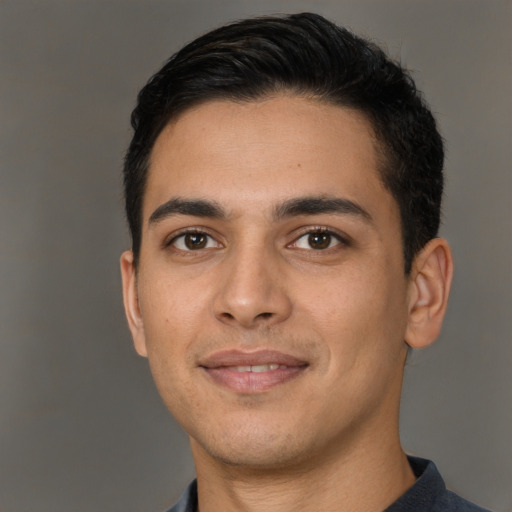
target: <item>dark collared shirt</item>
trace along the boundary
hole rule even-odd
[[[430,461],[414,457],[409,457],[409,462],[417,478],[412,487],[388,508],[383,512],[490,512],[463,499],[451,491],[447,490],[444,482],[434,463]],[[197,484],[195,480],[187,488],[176,505],[167,512],[197,512]]]

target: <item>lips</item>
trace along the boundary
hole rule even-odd
[[[275,386],[286,383],[302,374],[309,367],[307,362],[289,354],[267,350],[255,352],[247,352],[235,350],[216,352],[202,360],[199,365],[215,383],[239,393],[256,393],[266,391]]]

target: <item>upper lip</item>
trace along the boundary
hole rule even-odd
[[[207,368],[232,367],[235,366],[251,366],[271,364],[277,364],[281,366],[295,367],[308,366],[308,362],[292,355],[273,350],[262,350],[251,352],[236,350],[225,350],[219,351],[207,356],[200,361],[199,366]]]

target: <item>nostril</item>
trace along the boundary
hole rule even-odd
[[[258,317],[267,319],[268,318],[272,317],[273,313],[267,312],[263,312],[265,313],[262,313],[258,315],[257,314],[257,319]]]

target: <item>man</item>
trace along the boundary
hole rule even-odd
[[[411,511],[482,511],[447,490],[433,463],[404,455],[398,435],[398,413],[404,365],[409,347],[422,348],[432,343],[439,334],[452,279],[452,257],[446,240],[437,237],[442,191],[443,144],[434,120],[407,73],[376,46],[312,13],[247,20],[220,28],[192,42],[170,59],[141,92],[131,120],[135,131],[125,162],[125,196],[133,247],[121,257],[125,309],[137,352],[147,358],[164,402],[188,434],[198,477],[171,511]]]

